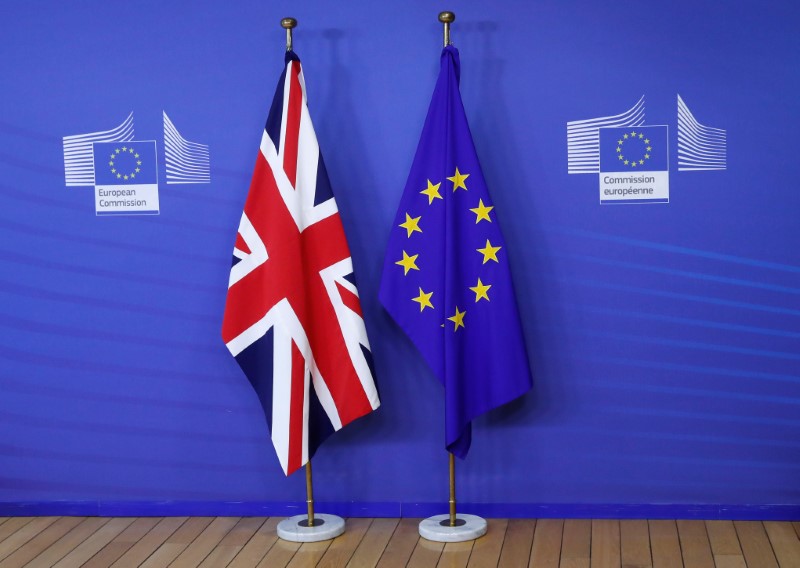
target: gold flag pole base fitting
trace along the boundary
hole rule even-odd
[[[322,514],[315,514],[314,509],[312,473],[310,460],[306,463],[307,515],[297,515],[281,521],[277,527],[277,534],[281,539],[293,542],[318,542],[332,539],[342,534],[345,529],[345,520],[336,515]]]
[[[456,513],[455,468],[454,454],[449,453],[449,483],[450,487],[449,514],[436,515],[423,520],[419,525],[419,535],[425,539],[437,542],[462,542],[476,539],[484,535],[487,531],[487,523],[485,519],[474,515]]]

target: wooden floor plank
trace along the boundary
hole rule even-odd
[[[437,565],[444,547],[444,543],[431,541],[424,538],[419,538],[406,566],[408,568],[435,568]]]
[[[20,568],[37,556],[44,550],[67,533],[71,529],[83,521],[84,517],[61,517],[38,534],[32,539],[17,549],[0,563],[0,568]]]
[[[377,564],[387,545],[398,525],[400,519],[378,518],[373,521],[361,542],[348,563],[346,568],[371,568]]]
[[[136,518],[131,524],[90,559],[80,568],[108,568],[140,540],[151,530],[157,525],[161,518],[157,517]]]
[[[10,519],[6,522],[0,525],[0,542],[4,541],[4,540],[27,524],[34,520],[35,517],[15,517]]]
[[[672,520],[652,520],[648,522],[649,529],[653,568],[683,568],[683,564],[676,522]]]
[[[791,523],[785,522],[774,522],[764,521],[764,526],[776,557],[780,568],[800,568],[800,538],[793,528]]]
[[[561,568],[589,568],[590,564],[591,546],[591,521],[584,519],[569,519],[564,521],[560,565]]]
[[[741,546],[745,561],[748,568],[778,568],[777,561],[772,550],[772,547],[763,525],[760,521],[735,521],[734,524]]]
[[[230,563],[227,568],[251,568],[260,562],[278,539],[276,531],[277,525],[282,518],[273,517],[267,519],[248,541]]]
[[[346,520],[346,528],[345,533],[333,541],[317,565],[318,568],[339,568],[346,566],[361,542],[372,523],[372,519],[362,518],[352,518]]]
[[[239,520],[236,524],[211,551],[200,564],[198,568],[217,568],[230,565],[228,564],[237,556],[244,546],[264,523],[267,519],[264,517],[247,517]]]
[[[464,542],[458,542],[446,543],[442,551],[441,555],[437,564],[437,568],[467,568],[474,544],[474,541],[466,541]]]
[[[742,553],[738,538],[732,521],[723,520],[721,521],[706,521],[705,523],[709,539],[716,568],[746,568],[744,557]]]
[[[51,567],[99,530],[112,519],[106,518],[91,517],[86,519],[74,527],[60,538],[45,549],[30,562],[31,566]]]
[[[560,563],[561,552],[563,536],[563,529],[564,521],[560,519],[542,519],[537,521],[535,529],[531,554],[531,558],[529,564],[529,568],[557,568]]]
[[[239,517],[217,517],[180,553],[170,565],[170,568],[197,568],[200,564],[222,540],[236,525],[240,519]]]
[[[620,525],[618,520],[597,519],[599,520],[592,520],[591,551],[591,568],[621,568],[621,546]]]
[[[691,520],[678,520],[677,525],[684,566],[695,568],[715,568],[715,564],[705,524],[703,521]]]
[[[520,568],[528,565],[531,555],[534,534],[536,526],[536,520],[530,519],[513,519],[508,521],[504,543],[498,565],[498,568]]]
[[[496,566],[498,565],[508,525],[508,519],[488,519],[487,533],[475,541],[471,553],[468,566],[471,568],[482,568],[488,566]]]
[[[256,566],[259,568],[285,568],[297,552],[301,545],[300,543],[286,541],[278,538],[267,552],[260,562]],[[276,519],[279,521],[284,519]]]
[[[799,539],[800,537],[800,522],[792,522],[793,527],[795,531],[798,536]]]
[[[280,518],[152,518],[0,517],[0,528],[5,528],[5,537],[0,543],[0,568],[129,568],[170,566],[174,568],[304,568],[372,567],[451,568],[477,567],[596,568],[800,568],[800,536],[795,522],[654,520],[650,521],[624,520],[490,520],[487,535],[473,542],[438,544],[418,537],[418,519],[349,519],[344,535],[323,543],[292,543],[278,539],[275,530]]]
[[[171,535],[141,564],[142,568],[163,568],[167,566],[185,550],[194,539],[212,523],[214,517],[192,517],[188,519]]]
[[[133,522],[134,518],[112,518],[55,564],[54,563],[53,568],[73,568],[76,566],[82,566],[93,556],[124,530]]]
[[[420,519],[404,518],[399,523],[378,562],[377,568],[401,568],[405,567],[415,547],[418,540],[420,539],[418,529]]]
[[[187,521],[187,517],[168,517],[161,520],[145,535],[114,562],[110,568],[137,568],[149,557],[172,535]]]
[[[0,560],[4,559],[31,540],[48,527],[58,520],[59,517],[51,516],[49,517],[38,517],[25,524],[20,528],[0,543]]]
[[[331,541],[322,541],[320,542],[307,542],[302,544],[287,565],[287,568],[304,568],[315,567],[331,545]]]
[[[622,520],[620,523],[620,538],[621,566],[624,568],[652,568],[652,557],[649,533],[649,528],[647,520]]]

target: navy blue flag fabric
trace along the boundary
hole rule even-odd
[[[400,203],[387,247],[380,289],[380,301],[416,346],[445,388],[446,447],[456,456],[465,458],[471,443],[471,421],[482,414],[520,396],[531,388],[531,376],[511,279],[506,248],[479,163],[459,91],[460,63],[457,49],[449,45],[442,51],[441,68],[418,147]]]

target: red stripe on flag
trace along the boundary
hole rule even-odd
[[[252,253],[241,234],[237,233],[236,243],[235,244],[235,248],[239,250],[248,255]]]
[[[287,476],[302,466],[303,433],[305,424],[304,413],[305,387],[305,361],[296,344],[292,340],[291,399],[290,403],[288,463],[287,468]]]
[[[360,301],[358,296],[337,282],[336,285],[344,305],[360,316],[363,320],[363,314],[361,310]]]
[[[285,119],[285,136],[283,148],[284,161],[283,168],[292,186],[296,187],[299,135],[302,101],[302,92],[299,80],[300,64],[296,61],[292,61],[291,71],[287,79],[290,83],[289,97]]]

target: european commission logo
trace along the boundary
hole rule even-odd
[[[144,214],[159,214],[158,187],[158,180],[156,162],[156,141],[130,141],[128,142],[96,142],[92,144],[93,152],[96,215]]]
[[[638,126],[640,127],[599,128],[600,168],[600,203],[612,202],[623,203],[655,202],[665,203],[669,201],[669,179],[667,141],[667,126]]]
[[[132,215],[156,215],[160,214],[157,151],[157,141],[135,141],[133,112],[121,124],[110,130],[67,136],[63,138],[63,150],[66,187],[93,187],[95,194],[95,212],[97,216]],[[183,138],[165,112],[163,112],[163,137],[165,180],[167,185],[178,184],[210,184],[210,157],[207,145],[189,141]]]
[[[669,203],[669,168],[668,127],[664,125],[645,125],[645,98],[643,95],[632,108],[617,115],[567,122],[568,174],[597,174],[599,178],[600,203]],[[726,130],[700,124],[681,98],[677,95],[677,171],[725,170],[727,166],[726,155],[727,151]]]

